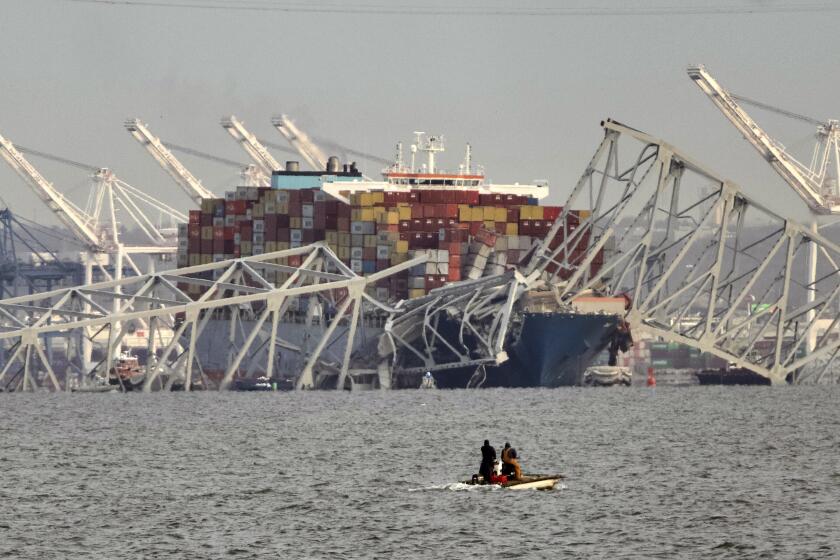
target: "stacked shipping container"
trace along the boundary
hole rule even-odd
[[[190,212],[189,223],[180,228],[178,266],[190,266],[293,248],[324,240],[343,262],[358,274],[369,274],[404,262],[423,252],[429,256],[426,263],[382,281],[375,288],[375,296],[383,301],[419,297],[450,282],[503,272],[506,266],[517,264],[536,239],[543,239],[562,211],[562,207],[537,205],[536,199],[512,194],[480,194],[476,191],[448,190],[416,190],[408,192],[376,191],[350,194],[350,206],[333,198],[319,189],[282,189],[239,187],[224,198],[203,200],[201,209]],[[578,227],[582,212],[569,212],[565,230],[572,231]],[[577,252],[570,255],[571,262],[580,262],[587,240],[584,236]],[[300,265],[300,257],[290,257],[277,264]],[[273,280],[278,283],[284,282],[289,275],[277,272]],[[562,230],[549,244],[555,248],[562,240]],[[597,269],[604,261],[599,254],[592,265]],[[572,272],[560,269],[559,276],[564,279]]]

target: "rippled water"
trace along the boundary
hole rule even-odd
[[[443,391],[402,391],[387,393],[276,393],[0,395],[0,505],[0,556],[15,558],[667,558],[840,558],[840,387],[730,388],[728,387]],[[564,487],[551,492],[495,490],[451,485],[476,471],[484,438],[497,445],[509,439],[520,452],[526,470],[567,474]]]

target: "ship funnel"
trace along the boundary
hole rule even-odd
[[[286,164],[285,169],[288,171],[292,172],[296,172],[300,171],[299,161],[287,161]]]
[[[335,173],[339,172],[340,166],[338,157],[334,156],[330,156],[328,159],[326,169],[327,172]]]

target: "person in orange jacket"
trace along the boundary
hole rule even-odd
[[[501,458],[504,465],[503,474],[507,474],[513,471],[515,481],[516,480],[522,480],[521,467],[518,461],[518,456],[515,448],[512,448],[509,442],[506,442],[504,448],[501,453]]]

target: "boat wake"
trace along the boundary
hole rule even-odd
[[[461,482],[457,482],[440,485],[436,485],[418,488],[410,488],[408,492],[437,491],[493,491],[501,489],[501,487],[497,485],[474,485]]]

